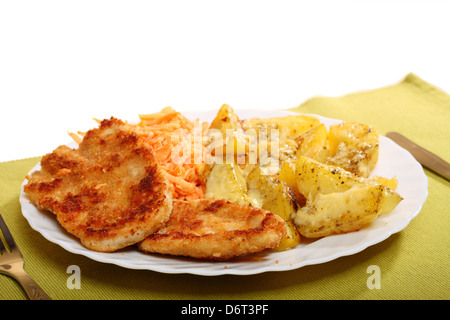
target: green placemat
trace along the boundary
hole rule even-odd
[[[25,269],[53,299],[225,299],[229,300],[240,299],[444,299],[450,299],[450,261],[449,257],[450,203],[449,198],[450,182],[426,170],[429,181],[429,196],[418,216],[401,232],[393,235],[386,240],[354,255],[339,258],[333,261],[284,272],[271,272],[249,276],[223,276],[205,277],[185,274],[177,275],[141,270],[131,270],[108,264],[100,263],[79,255],[73,254],[50,242],[30,227],[21,213],[19,201],[20,187],[26,173],[40,160],[36,158],[0,163],[0,211],[10,228],[25,258]],[[410,73],[403,81],[391,86],[370,91],[360,92],[337,98],[321,97],[310,99],[294,110],[346,120],[352,120],[372,124],[383,134],[388,131],[399,131],[450,162],[450,157],[448,124],[450,120],[450,96],[444,92]],[[27,299],[21,287],[11,278],[0,275],[0,299]],[[369,277],[368,268],[373,265],[379,266],[381,288],[369,289],[366,283]],[[72,274],[67,268],[73,265],[80,267],[80,289],[70,288]]]

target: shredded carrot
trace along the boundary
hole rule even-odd
[[[205,184],[199,174],[199,166],[202,162],[203,149],[202,136],[208,127],[207,123],[201,123],[198,121],[192,121],[170,107],[167,107],[157,113],[143,115],[139,115],[140,121],[138,124],[130,124],[135,130],[150,146],[153,149],[156,159],[166,174],[167,178],[173,185],[175,199],[190,200],[198,199],[204,197],[205,189]]]

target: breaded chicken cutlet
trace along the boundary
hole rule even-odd
[[[262,209],[238,204],[221,199],[202,199],[190,201],[173,200],[173,211],[169,220],[164,227],[136,245],[140,250],[149,253],[156,253],[190,257],[199,259],[223,261],[239,256],[257,252],[277,246],[286,233],[286,226],[284,220],[278,216]]]
[[[41,161],[41,170],[33,172],[28,178],[28,183],[24,189],[32,203],[39,208],[52,211],[63,228],[80,239],[83,245],[92,250],[103,252],[111,252],[141,241],[158,230],[167,222],[172,211],[172,196],[171,187],[155,160],[151,149],[123,122],[114,118],[103,120],[98,128],[87,131],[77,150],[62,145],[51,153],[44,156]]]

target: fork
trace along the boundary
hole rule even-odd
[[[49,297],[29,275],[24,270],[24,260],[22,255],[3,219],[0,214],[0,228],[3,233],[6,243],[9,248],[9,252],[5,247],[0,237],[0,273],[10,276],[17,280],[21,284],[28,296],[32,300],[51,300]]]

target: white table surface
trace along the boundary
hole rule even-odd
[[[96,126],[92,118],[107,118],[114,116],[124,119],[136,119],[138,114],[156,112],[168,105],[180,111],[188,111],[218,109],[224,102],[236,109],[273,109],[294,107],[314,96],[338,96],[356,91],[372,89],[396,83],[411,72],[450,93],[450,1],[247,1],[79,1],[0,1],[0,162],[42,155],[69,141],[68,131],[86,130]]]

